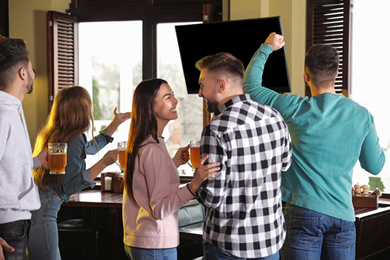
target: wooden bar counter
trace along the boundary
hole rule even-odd
[[[58,223],[70,219],[84,219],[87,224],[91,226],[99,227],[100,231],[99,238],[99,259],[114,259],[123,260],[127,259],[124,252],[123,241],[122,210],[122,198],[123,194],[108,192],[103,192],[96,188],[92,190],[88,189],[72,195],[68,203],[63,203],[58,215]],[[60,251],[61,249],[61,235],[60,237]],[[66,256],[61,259],[67,260]],[[74,257],[68,258],[74,260]]]
[[[85,190],[78,193],[72,195],[68,203],[64,203],[63,206],[78,207],[89,207],[118,208],[122,208],[123,194],[121,193],[103,192],[97,189],[91,190]]]
[[[99,259],[108,259],[123,260],[127,259],[124,252],[122,216],[122,208],[123,194],[103,191],[101,191],[99,185],[93,189],[88,189],[72,195],[68,203],[63,203],[58,215],[58,223],[70,219],[83,219],[91,225],[101,227],[101,235],[99,235],[100,242],[99,251]],[[198,235],[194,237],[198,239],[192,240],[193,236],[183,234],[178,251],[179,259],[192,259],[202,254],[201,237],[201,231],[197,230],[195,231]],[[184,206],[193,204],[199,202],[192,200]],[[62,257],[63,260],[70,258]],[[71,260],[75,260],[73,257]],[[60,247],[61,249],[61,240]]]
[[[355,208],[355,223],[357,236],[356,257],[357,260],[363,259],[367,260],[390,259],[390,194],[384,194],[379,200],[378,209],[366,208]]]
[[[69,202],[63,204],[58,217],[58,223],[67,219],[84,219],[92,225],[96,225],[101,227],[102,233],[99,237],[102,245],[99,250],[99,259],[127,259],[124,252],[123,243],[122,208],[122,200],[123,194],[119,193],[105,192],[98,189],[88,189],[76,194],[72,195]],[[390,259],[389,253],[390,245],[390,194],[384,194],[379,200],[379,206],[377,209],[369,208],[355,208],[356,221],[355,222],[357,234],[356,259]],[[179,259],[191,259],[184,255],[192,250],[197,252],[190,253],[196,257],[201,253],[201,244],[202,224],[196,224],[180,228],[181,243],[178,249]]]

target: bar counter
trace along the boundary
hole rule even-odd
[[[72,195],[67,203],[63,203],[62,206],[77,207],[95,207],[122,208],[123,197],[123,193],[117,193],[101,191],[100,189],[88,189]],[[183,205],[186,206],[191,205],[198,202],[192,200]]]
[[[68,207],[95,207],[122,208],[123,194],[121,193],[105,192],[98,189],[88,189],[72,195],[68,203],[63,203],[62,207],[63,206]]]
[[[71,218],[80,218],[88,220],[92,224],[102,226],[102,239],[105,246],[99,250],[99,259],[126,259],[123,248],[122,206],[122,202],[123,194],[119,193],[105,192],[95,188],[82,191],[72,195],[68,203],[63,203],[62,208],[59,213],[58,222]],[[384,194],[379,200],[379,205],[377,209],[371,208],[355,208],[357,239],[357,252],[356,259],[378,259],[370,257],[376,257],[380,254],[387,256],[386,250],[390,249],[390,239],[388,234],[390,234],[390,194]],[[181,258],[179,254],[187,253],[192,250],[191,254],[195,256],[200,253],[201,245],[202,224],[196,224],[180,228],[181,243],[178,249],[179,259],[188,259],[187,256]],[[198,203],[194,200],[188,203]]]
[[[101,228],[101,235],[99,235],[100,242],[99,253],[99,259],[108,259],[123,260],[127,259],[124,252],[122,216],[122,208],[123,194],[106,191],[101,191],[99,183],[94,189],[87,189],[72,195],[67,203],[63,203],[58,215],[58,223],[70,219],[83,219],[87,221],[89,225],[96,226]],[[202,225],[185,227],[180,234],[180,244],[178,250],[178,259],[192,259],[202,255],[202,247],[201,243]],[[194,198],[183,206],[189,206],[199,204]],[[63,260],[71,259],[75,260],[74,256],[66,257],[62,257]],[[61,249],[61,236],[60,238],[60,251]]]

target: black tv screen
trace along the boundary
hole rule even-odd
[[[232,21],[175,26],[179,48],[187,90],[189,94],[197,94],[199,90],[198,80],[200,73],[195,66],[196,61],[208,55],[212,55],[221,52],[227,52],[232,54],[243,62],[246,68],[255,52],[266,39],[272,31],[282,35],[282,29],[280,17],[274,17]],[[265,66],[264,71],[262,85],[279,93],[287,92],[291,92],[285,52],[284,46],[282,49],[271,54]]]

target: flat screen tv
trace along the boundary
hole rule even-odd
[[[197,94],[199,90],[198,80],[200,73],[195,66],[196,61],[208,55],[212,55],[221,52],[229,52],[242,61],[246,68],[255,52],[266,39],[271,32],[275,32],[282,35],[282,29],[280,17],[274,17],[232,21],[175,26],[184,75],[188,93],[191,94]],[[291,92],[290,83],[284,46],[282,49],[272,53],[269,57],[264,69],[262,85],[279,93],[287,92]]]

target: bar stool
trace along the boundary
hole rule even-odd
[[[59,246],[61,254],[62,259],[65,260],[69,259],[74,260],[98,259],[99,251],[99,232],[101,228],[98,226],[89,225],[84,219],[69,219],[58,224],[59,242]]]

